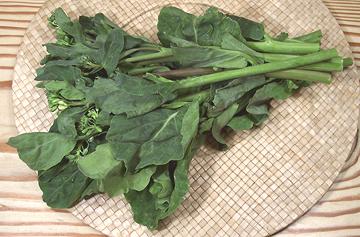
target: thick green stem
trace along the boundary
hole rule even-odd
[[[354,63],[353,62],[352,58],[344,58],[343,61],[343,68],[345,68],[350,66]]]
[[[262,42],[249,42],[247,43],[249,47],[259,52],[270,53],[294,54],[305,54],[312,53],[316,52],[320,50],[320,44],[318,43],[305,43],[289,42],[285,42],[268,39],[266,41]]]
[[[282,79],[298,80],[309,81],[313,81],[325,83],[331,83],[331,74],[327,73],[314,71],[294,69],[289,69],[291,70],[287,70],[264,74],[268,77],[272,77]],[[205,75],[210,74],[216,72],[211,68],[183,68],[185,69],[170,70],[170,71],[155,73],[156,75],[166,77],[164,78],[179,79],[183,79],[190,76],[196,76],[193,74],[201,75]],[[181,77],[177,76],[181,75]]]
[[[296,40],[298,40],[309,43],[315,43],[320,42],[320,41],[322,37],[322,32],[319,30],[313,32],[297,37],[293,38]]]
[[[323,63],[318,63],[301,67],[298,68],[301,69],[314,71],[325,72],[341,72],[343,69],[343,64],[341,63],[321,62]]]
[[[180,97],[168,104],[163,105],[163,107],[170,109],[175,109],[180,107],[183,106],[183,105],[193,101],[196,100],[200,103],[202,103],[208,98],[210,94],[210,90],[203,90],[205,91],[201,91],[191,94],[190,94]]]
[[[265,74],[267,77],[283,79],[298,80],[310,82],[319,82],[328,84],[331,83],[331,74],[329,73],[313,71],[302,70],[294,69],[290,69],[292,70],[287,70],[268,73]]]
[[[135,68],[128,71],[127,74],[132,75],[136,75],[143,74],[148,72],[152,72],[156,70],[165,70],[167,69],[168,71],[168,68],[163,66],[151,66],[147,67]]]
[[[338,71],[338,72],[343,70],[343,58],[339,57],[335,57],[326,62],[322,62],[305,66],[298,68],[301,69],[317,71],[328,72]],[[262,56],[266,62],[271,62],[282,61],[299,57],[299,55],[278,54],[263,53]]]
[[[210,94],[210,90],[206,90],[198,92],[197,92],[193,94],[186,95],[178,98],[179,99],[174,100],[175,103],[175,101],[179,102],[181,101],[190,102],[196,99],[201,100],[199,101],[204,101]]]
[[[159,51],[159,52],[148,54],[141,55],[128,58],[124,60],[125,62],[129,63],[133,63],[141,61],[156,59],[161,58],[168,57],[173,55],[172,50],[169,48],[161,48]]]
[[[176,62],[177,60],[172,56],[165,56],[167,57],[162,57],[154,59],[142,61],[136,63],[136,65],[141,66],[153,64],[162,63]]]
[[[156,75],[171,79],[182,79],[191,76],[197,76],[214,73],[216,71],[212,68],[180,68],[182,69],[178,69],[167,71],[156,73],[155,72]]]
[[[240,69],[225,71],[197,77],[186,79],[179,82],[179,89],[197,87],[238,78],[243,77],[256,75],[268,73],[278,71],[291,69],[307,65],[324,61],[338,56],[336,49],[330,49],[307,55],[283,61],[276,62],[257,65]]]

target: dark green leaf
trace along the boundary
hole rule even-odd
[[[152,181],[153,179],[153,182],[150,187],[149,192],[157,198],[157,209],[162,209],[167,208],[169,203],[169,199],[173,190],[173,186],[172,177],[170,177],[169,170],[167,166],[165,170],[165,171],[159,174],[154,175]]]
[[[136,170],[147,166],[154,165],[160,165],[165,164],[172,160],[178,160],[182,159],[189,143],[197,130],[199,115],[198,103],[194,102],[177,110],[158,109],[144,115],[132,118],[128,118],[124,115],[116,116],[112,119],[110,127],[106,138],[115,150],[115,155],[116,159],[124,161],[128,169],[129,164],[134,158],[135,153],[138,154],[139,162],[136,166]],[[117,147],[122,149],[115,149]]]
[[[212,101],[214,106],[210,108],[211,113],[214,113],[222,111],[245,95],[248,92],[265,84],[269,82],[264,76],[252,76],[254,77],[249,77],[237,79],[230,82],[226,85],[222,87],[215,90],[214,97]]]
[[[260,64],[264,62],[262,54],[257,52],[249,47],[243,42],[236,38],[232,35],[228,33],[227,33],[223,36],[221,44],[221,48],[231,50],[239,51],[247,55],[247,60],[254,65],[255,64]]]
[[[121,194],[128,193],[130,190],[141,191],[145,189],[149,183],[151,177],[154,173],[157,167],[153,166],[145,168],[134,174],[128,173],[124,175],[114,174],[116,175],[110,175],[101,181],[103,186],[104,191],[111,197],[117,196]]]
[[[95,194],[101,193],[100,192],[98,185],[98,180],[91,180],[90,183],[82,193],[80,199],[80,200],[89,198],[90,197],[94,195]]]
[[[206,120],[201,123],[200,124],[199,132],[200,134],[205,132],[210,131],[213,125],[214,118],[210,118]]]
[[[259,115],[268,114],[268,107],[267,102],[272,99],[285,99],[289,97],[293,92],[293,86],[296,84],[290,84],[290,88],[289,89],[288,84],[285,80],[285,82],[272,82],[268,84],[257,90],[253,97],[249,102],[248,107],[247,105],[246,109],[250,114]]]
[[[71,152],[75,146],[76,142],[74,140],[70,140],[62,134],[53,133],[37,132],[32,133],[27,133],[16,136],[9,139],[8,144],[17,149],[19,156],[31,169],[36,170],[46,170],[54,166],[60,162],[63,158],[65,156]]]
[[[222,144],[226,145],[226,142],[221,134],[222,129],[225,127],[234,116],[237,112],[239,105],[237,104],[233,104],[230,106],[223,112],[217,117],[214,120],[211,131],[212,132],[212,136],[214,137],[216,141]]]
[[[189,67],[214,67],[230,69],[235,68],[243,68],[247,66],[249,57],[245,54],[239,51],[235,51],[227,50],[215,47],[191,47],[181,48],[175,47],[177,48],[173,48],[174,57],[182,66]]]
[[[56,8],[52,14],[49,19],[51,19],[54,21],[51,23],[55,24],[60,27],[71,22],[71,20],[66,14],[62,8]]]
[[[189,188],[188,171],[190,163],[193,157],[202,143],[203,138],[198,136],[193,139],[191,143],[186,152],[184,159],[177,161],[176,167],[174,173],[174,187],[169,200],[169,208],[165,211],[161,212],[159,219],[163,219],[173,213],[179,206],[182,202]]]
[[[172,92],[175,88],[172,83],[155,84],[139,77],[132,77],[118,72],[114,77],[114,80],[104,79],[96,80],[93,87],[88,90],[87,94],[87,98],[90,103],[95,103],[100,108],[106,112],[116,114],[126,114],[130,117],[140,115],[148,112],[158,107],[167,101],[175,97],[176,96]]]
[[[106,177],[110,171],[117,167],[117,166],[122,165],[120,161],[115,160],[109,144],[105,143],[97,146],[95,151],[87,155],[78,161],[78,166],[82,173],[88,177],[94,179],[102,179]]]
[[[203,15],[198,17],[194,22],[194,26],[196,34],[194,37],[194,41],[200,45],[206,45],[221,46],[222,39],[225,33],[229,33],[235,37],[240,37],[241,33],[240,28],[237,22],[218,11],[219,10],[213,7],[209,7]]]
[[[79,202],[82,195],[89,185],[91,181],[78,170],[76,164],[72,162],[63,162],[45,171],[39,171],[39,186],[43,193],[43,199],[47,204],[49,206],[53,208],[68,208],[74,206],[78,202]]]
[[[124,38],[123,31],[120,29],[113,29],[107,36],[106,40],[103,46],[100,51],[102,55],[102,64],[108,75],[110,75],[115,69],[118,64],[121,54],[124,48]]]
[[[72,84],[74,83],[81,78],[81,70],[78,68],[71,66],[62,66],[54,65],[53,66],[49,66],[49,67],[45,66],[43,71],[39,75],[38,73],[35,79],[35,80],[40,81],[54,80],[57,81],[67,81]]]
[[[135,191],[131,190],[127,193],[125,193],[126,200],[130,203],[132,210],[135,222],[146,226],[150,229],[154,229],[158,227],[159,216],[158,216],[160,211],[156,209],[156,200],[152,194],[150,193],[148,188],[144,189],[146,190],[139,191]]]
[[[220,46],[221,44],[223,35],[228,33],[240,39],[241,35],[240,27],[237,22],[226,16],[213,7],[208,8],[207,10],[202,16],[196,17],[192,15],[174,7],[163,7],[159,15],[158,22],[158,36],[163,45],[169,46],[172,40],[171,39],[178,41],[180,39],[194,42],[200,45],[207,46]]]
[[[235,131],[239,131],[251,129],[254,125],[254,123],[249,116],[245,115],[241,115],[243,116],[239,116],[233,117],[227,125],[228,126]]]
[[[81,100],[85,99],[85,94],[80,90],[72,86],[71,86],[62,90],[61,90],[59,94],[64,98],[68,100]]]
[[[230,18],[234,20],[239,24],[241,31],[242,36],[247,39],[252,40],[262,40],[264,37],[265,33],[264,29],[264,25],[261,23],[256,22],[245,18],[233,15],[228,15]]]
[[[158,17],[158,22],[157,26],[158,30],[158,36],[161,42],[165,46],[170,46],[170,41],[166,38],[167,35],[178,38],[183,39],[187,39],[191,40],[193,38],[194,32],[192,25],[193,25],[193,21],[195,17],[191,14],[185,12],[178,8],[169,6],[170,7],[164,7],[162,8]]]
[[[97,124],[101,126],[110,126],[110,123],[113,116],[109,113],[104,111],[100,111],[99,115],[96,121]]]
[[[84,108],[80,107],[70,107],[61,112],[56,119],[56,122],[54,122],[55,127],[52,128],[53,130],[58,132],[62,134],[70,139],[75,139],[77,136],[76,124],[75,123],[79,121],[85,110]]]

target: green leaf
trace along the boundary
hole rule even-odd
[[[80,24],[78,21],[72,21],[74,22],[63,23],[60,27],[62,30],[74,38],[76,42],[84,42],[85,40],[85,38],[84,33]]]
[[[233,117],[227,125],[228,126],[235,131],[241,131],[251,129],[254,125],[254,123],[249,116],[245,115],[241,115],[243,116],[239,116]]]
[[[222,144],[226,145],[226,141],[224,139],[221,134],[222,129],[225,127],[234,116],[237,112],[239,105],[237,104],[233,104],[230,106],[223,112],[217,117],[214,120],[213,125],[211,130],[212,134],[216,141]]]
[[[38,132],[32,133],[27,133],[16,136],[9,139],[8,144],[17,149],[19,156],[31,169],[36,170],[46,170],[54,166],[60,162],[63,158],[65,156],[71,152],[75,146],[76,142],[74,140],[70,140],[65,136],[61,134],[54,133]]]
[[[157,228],[159,219],[159,215],[158,217],[160,211],[156,209],[156,200],[153,195],[149,192],[149,188],[144,189],[146,190],[139,191],[135,191],[131,190],[127,193],[125,193],[126,200],[130,203],[132,209],[133,215],[135,222],[136,222],[149,228],[149,229],[153,229]]]
[[[221,44],[221,48],[230,50],[239,51],[243,53],[248,56],[247,57],[248,61],[252,63],[253,65],[255,64],[259,64],[264,63],[263,56],[262,54],[257,52],[249,47],[243,42],[236,38],[232,35],[228,33],[227,33],[223,36]]]
[[[102,55],[102,64],[108,75],[110,75],[114,71],[118,64],[121,56],[121,52],[123,51],[124,47],[124,38],[123,31],[120,29],[113,29],[107,36],[106,40],[103,46],[100,51]]]
[[[115,160],[109,144],[105,143],[97,146],[95,151],[78,160],[78,167],[81,172],[88,177],[94,179],[104,179],[112,169],[113,170],[116,166],[121,165],[120,161]]]
[[[55,23],[60,27],[71,22],[71,20],[66,14],[62,8],[56,8],[53,12],[51,16],[49,17],[54,21],[51,23]]]
[[[134,155],[137,154],[139,160],[136,169],[140,169],[147,166],[154,165],[160,165],[168,163],[171,160],[178,160],[182,159],[186,150],[190,140],[195,135],[198,124],[199,111],[198,104],[196,102],[176,110],[158,109],[138,117],[128,118],[122,115],[113,117],[106,138],[113,147],[116,159],[123,161],[128,169],[131,162],[134,162]]]
[[[272,99],[285,99],[289,97],[293,92],[294,89],[293,84],[289,84],[286,82],[272,82],[270,83],[265,85],[259,89],[258,89],[254,95],[250,100],[248,105],[245,110],[251,114],[258,115],[268,114],[268,107],[267,102],[271,100]],[[290,88],[287,86],[290,85]]]
[[[137,77],[128,76],[128,75],[120,73],[115,73],[114,80],[104,79],[100,79],[96,80],[93,87],[89,88],[86,94],[87,100],[91,103],[93,102],[99,108],[100,108],[106,112],[116,114],[125,114],[129,117],[140,115],[149,112],[158,107],[167,101],[175,97],[173,83],[169,83],[155,84],[144,79]]]
[[[112,197],[129,192],[130,190],[141,191],[145,189],[149,183],[151,177],[154,173],[157,167],[153,166],[151,167],[145,168],[134,174],[128,173],[124,175],[114,174],[116,175],[110,175],[101,181],[103,186],[104,191],[111,197]]]
[[[184,159],[177,161],[176,167],[174,173],[174,187],[169,200],[169,207],[164,211],[160,213],[159,219],[163,219],[168,216],[175,212],[175,211],[183,201],[185,196],[188,191],[189,187],[188,172],[190,163],[194,155],[197,151],[202,143],[203,138],[198,136],[193,139],[191,143],[186,152]]]
[[[170,46],[173,40],[180,42],[183,40],[187,41],[191,41],[203,46],[220,46],[221,44],[223,35],[228,33],[238,38],[241,38],[241,32],[238,23],[220,12],[215,8],[211,7],[201,16],[197,17],[183,11],[174,7],[163,7],[159,15],[158,22],[158,36],[163,45]]]
[[[57,92],[63,89],[65,89],[69,87],[69,83],[66,81],[44,81],[37,84],[37,87],[41,88],[45,88],[47,92],[48,91]]]
[[[153,184],[151,185],[149,190],[151,194],[157,197],[157,199],[161,199],[166,199],[168,201],[171,194],[173,190],[173,186],[172,179],[170,176],[168,167],[166,167],[165,171],[159,174],[155,177],[153,177]],[[157,204],[164,204],[163,200],[161,200],[160,203]],[[163,207],[158,206],[157,209],[158,209]]]
[[[52,66],[45,66],[43,71],[39,74],[38,73],[35,79],[35,80],[40,81],[54,80],[55,81],[66,81],[72,84],[74,84],[77,80],[81,78],[81,70],[78,68],[71,66],[62,66],[54,65]]]
[[[73,206],[81,200],[83,192],[89,187],[91,180],[82,174],[78,169],[75,163],[71,162],[63,162],[47,170],[39,172],[39,186],[43,193],[43,199],[47,204],[49,206],[53,208],[68,208]]]
[[[78,122],[83,114],[85,110],[84,108],[80,107],[70,107],[61,112],[56,119],[55,123],[54,121],[54,126],[52,127],[53,131],[57,131],[57,132],[62,134],[70,139],[75,139],[77,136],[76,122]]]
[[[250,91],[263,85],[269,82],[264,76],[255,76],[251,77],[247,77],[233,80],[228,83],[224,86],[217,89],[215,91],[214,97],[212,101],[213,105],[208,111],[212,113],[216,113],[224,110],[232,104],[237,101]]]
[[[96,121],[97,125],[104,126],[110,126],[110,123],[113,116],[109,113],[104,111],[100,111],[98,117]]]
[[[265,34],[264,27],[265,26],[261,23],[256,22],[245,18],[233,15],[228,15],[231,19],[235,20],[239,25],[241,30],[241,35],[245,38],[251,40],[258,40],[258,41],[263,39]]]
[[[248,64],[248,56],[243,53],[239,51],[235,51],[227,50],[215,47],[193,47],[181,48],[175,47],[177,48],[173,48],[174,57],[182,66],[189,67],[214,67],[230,69],[233,68],[245,68]]]
[[[200,124],[199,132],[200,134],[211,130],[213,124],[214,118],[210,118],[206,120],[201,123]]]
[[[167,35],[177,38],[183,39],[192,38],[194,32],[192,27],[193,21],[195,17],[191,14],[185,12],[175,7],[168,6],[162,8],[158,17],[158,21],[157,25],[158,31],[158,37],[161,42],[164,46],[169,47],[171,42],[167,39]]]
[[[64,98],[68,100],[81,100],[85,99],[85,94],[80,90],[72,86],[69,86],[69,87],[62,90],[61,90],[59,94]]]
[[[68,100],[81,100],[85,98],[85,94],[80,90],[75,87],[67,81],[45,81],[38,83],[36,86],[39,88],[44,88],[48,92],[57,92],[64,98]]]
[[[91,180],[90,183],[82,193],[80,199],[80,200],[89,198],[90,197],[94,195],[95,194],[96,194],[100,193],[98,182],[98,180]]]
[[[70,64],[75,65],[79,65],[82,61],[84,59],[78,58],[85,55],[89,56],[93,59],[96,54],[98,49],[90,48],[80,43],[74,43],[73,45],[69,46],[61,45],[54,43],[48,43],[44,45],[46,47],[47,51],[50,55],[58,58],[67,59],[74,59],[74,61],[58,63],[51,63],[61,66],[69,65]]]
[[[223,14],[217,9],[213,7],[209,7],[203,15],[198,17],[194,22],[194,26],[196,34],[194,37],[194,41],[201,45],[207,45],[220,46],[222,41],[223,36],[226,32],[236,37],[241,37],[241,33],[240,28],[237,22]]]

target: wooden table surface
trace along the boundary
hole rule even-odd
[[[41,193],[38,187],[36,174],[20,161],[15,151],[5,144],[9,137],[16,135],[12,105],[11,84],[16,55],[24,33],[33,16],[46,0],[0,0],[0,142],[0,236],[90,236],[104,236],[86,225],[66,211],[62,210],[53,210],[47,207],[41,200]],[[300,236],[304,237],[319,236],[333,237],[338,236],[360,236],[360,175],[359,144],[354,149],[354,155],[350,157],[338,178],[328,192],[309,212],[294,223],[276,235],[282,237],[289,236]],[[360,0],[323,0],[337,20],[343,30],[352,49],[358,67],[360,70]]]

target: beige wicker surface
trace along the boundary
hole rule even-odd
[[[185,236],[191,234],[199,236],[222,234],[261,235],[270,234],[286,226],[310,208],[326,191],[342,166],[350,150],[356,129],[358,113],[357,107],[359,103],[357,95],[359,91],[355,68],[336,76],[336,80],[331,86],[317,85],[303,90],[301,94],[284,102],[274,103],[271,119],[261,128],[251,132],[238,134],[232,141],[234,145],[229,151],[222,153],[203,149],[193,162],[190,172],[191,191],[184,203],[174,215],[163,223],[161,231],[156,233],[160,235],[177,234]],[[210,4],[205,1],[194,1],[184,4],[167,1],[127,1],[126,3],[93,1],[49,1],[30,24],[19,52],[14,81],[14,103],[17,126],[20,132],[44,130],[49,127],[52,117],[46,108],[46,100],[41,91],[34,89],[34,71],[45,52],[40,44],[52,39],[52,32],[47,29],[46,18],[52,9],[61,5],[74,16],[81,14],[92,14],[101,11],[132,33],[154,36],[157,14],[162,5],[171,4],[198,14]],[[225,1],[212,4],[225,11],[265,21],[268,28],[275,32],[285,30],[294,35],[320,28],[325,32],[324,47],[336,47],[345,55],[350,55],[350,50],[339,27],[326,8],[318,1],[252,1],[239,2]],[[133,223],[128,205],[120,198],[110,200],[103,196],[98,196],[75,207],[73,213],[97,229],[113,236],[121,235],[126,236],[132,233],[135,237],[152,233]]]

